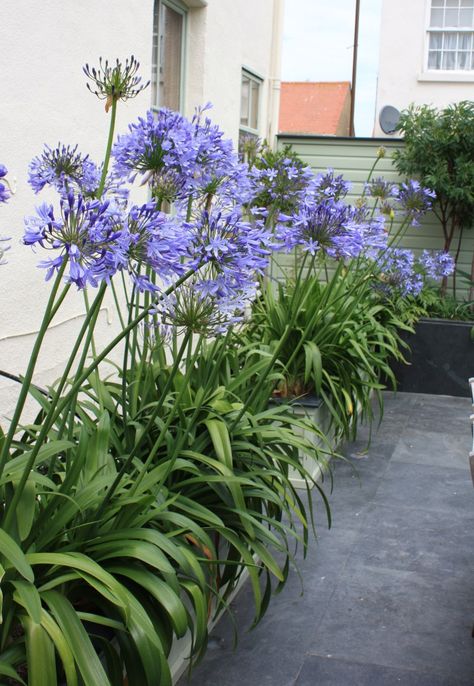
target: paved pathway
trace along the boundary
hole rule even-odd
[[[367,455],[362,455],[363,439],[346,447],[347,464],[339,460],[335,466],[334,491],[330,499],[334,518],[332,530],[320,529],[318,545],[313,542],[306,560],[299,563],[304,583],[304,596],[297,576],[294,572],[280,595],[273,598],[266,616],[254,630],[247,632],[252,616],[251,593],[246,585],[233,605],[241,638],[234,652],[231,623],[225,617],[214,630],[204,661],[194,670],[190,681],[182,677],[180,686],[422,686],[474,686],[474,640],[470,635],[474,620],[474,493],[467,462],[470,439],[468,416],[471,410],[469,399],[408,394],[386,395],[385,417]],[[360,478],[354,475],[353,466],[357,468]]]

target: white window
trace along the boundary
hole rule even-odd
[[[241,91],[240,128],[248,132],[258,133],[259,123],[259,116],[260,96],[262,80],[250,72],[242,70]]]
[[[152,105],[156,107],[165,107],[178,111],[183,107],[184,68],[186,21],[186,8],[173,0],[155,0],[154,5],[152,58]]]
[[[431,0],[430,15],[428,33],[428,57],[427,66],[428,70],[457,71],[474,70],[474,0]]]
[[[247,70],[242,69],[241,86],[240,126],[239,135],[239,152],[244,158],[248,152],[248,146],[253,146],[258,139],[259,123],[260,125],[259,116],[262,79]]]

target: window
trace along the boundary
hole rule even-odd
[[[431,0],[431,7],[428,34],[429,39],[428,50],[428,70],[462,71],[474,70],[474,0]]]
[[[262,81],[257,77],[249,72],[242,70],[241,93],[240,127],[258,133],[259,115],[259,107],[260,89]]]
[[[152,105],[158,107],[165,107],[179,111],[182,107],[182,101],[184,66],[185,32],[186,24],[186,10],[171,0],[155,0],[154,7],[152,59]]]
[[[249,144],[256,141],[258,137],[260,100],[260,96],[262,81],[259,77],[246,70],[242,70],[241,89],[240,123],[239,140],[239,151],[241,155],[245,155],[245,151]]]

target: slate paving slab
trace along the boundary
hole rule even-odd
[[[333,526],[327,530],[322,502],[315,500],[318,543],[312,543],[306,560],[297,559],[304,586],[303,596],[298,575],[293,570],[282,593],[273,599],[266,615],[254,630],[248,631],[253,619],[252,593],[247,583],[233,604],[239,637],[237,649],[233,649],[233,625],[227,616],[215,627],[206,656],[189,679],[182,677],[178,686],[341,686],[474,686],[474,639],[470,636],[474,618],[474,492],[467,463],[470,403],[468,399],[403,393],[396,395],[386,393],[383,424],[372,436],[367,450],[368,428],[362,427],[357,441],[344,447],[345,460],[334,461],[334,492],[325,484],[332,509]]]
[[[367,664],[334,659],[311,656],[306,659],[295,686],[315,686],[320,683],[326,686],[341,686],[346,684],[352,686],[472,686],[472,682],[444,676],[439,676],[431,673],[387,667],[375,664]]]

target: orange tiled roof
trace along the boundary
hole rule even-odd
[[[349,135],[348,124],[350,108],[350,82],[282,82],[281,88],[279,124],[279,132],[318,134]]]

